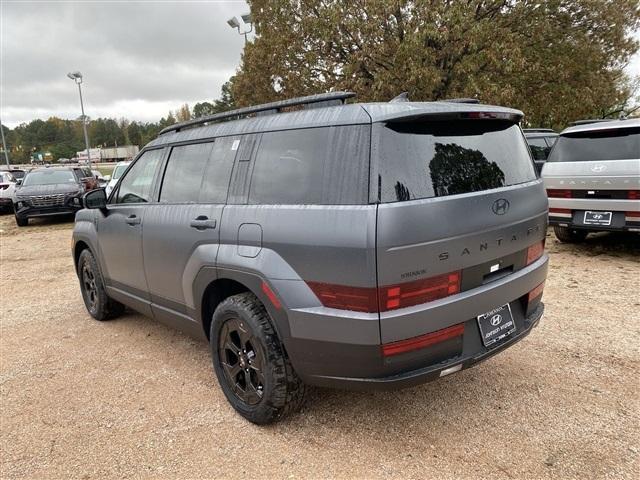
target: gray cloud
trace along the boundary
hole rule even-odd
[[[23,121],[55,115],[65,118],[74,118],[79,115],[77,91],[65,73],[79,69],[84,75],[83,93],[85,97],[87,114],[92,117],[111,116],[142,120],[156,120],[185,102],[191,103],[217,98],[221,86],[234,72],[238,64],[244,39],[228,27],[225,19],[249,11],[245,1],[207,2],[2,2],[1,61],[1,93],[2,122],[12,127]]]

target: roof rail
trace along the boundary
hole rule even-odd
[[[553,129],[547,128],[524,128],[523,130],[524,132],[535,133],[556,133]]]
[[[169,126],[160,131],[160,135],[173,131],[179,131],[185,128],[223,120],[238,119],[252,114],[263,115],[279,113],[282,109],[295,106],[307,106],[310,108],[318,108],[346,104],[346,100],[356,96],[354,92],[337,91],[289,99],[248,107],[233,110],[186,121]]]
[[[583,120],[578,120],[570,123],[571,126],[586,125],[584,124],[598,123],[607,122],[617,120],[615,119],[587,119]]]
[[[479,99],[473,98],[453,98],[449,99],[443,99],[438,101],[445,102],[453,103],[474,104],[478,104],[480,103]]]

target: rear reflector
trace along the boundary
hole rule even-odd
[[[640,190],[629,190],[627,193],[627,195],[628,199],[637,200],[639,200],[640,198]]]
[[[537,242],[529,247],[528,246],[527,252],[527,256],[526,265],[528,265],[539,259],[543,255],[545,242],[544,240]]]
[[[380,303],[381,311],[386,311],[425,303],[446,297],[460,292],[460,281],[461,275],[459,271],[449,273],[429,278],[380,288]]]
[[[629,212],[625,212],[625,216],[627,217],[640,218],[640,212],[636,212],[628,211]]]
[[[453,326],[420,336],[400,341],[390,343],[382,345],[382,350],[383,356],[392,356],[420,349],[463,335],[464,331],[464,322]]]
[[[338,309],[365,312],[378,312],[377,292],[375,288],[357,287],[344,286],[317,282],[306,282],[324,306]]]
[[[262,282],[262,287],[261,285],[262,290],[269,299],[276,309],[280,309],[281,307],[281,303],[275,294],[266,282]]]
[[[573,213],[571,209],[559,208],[549,208],[549,214],[554,213],[569,214]]]
[[[547,189],[547,193],[548,197],[553,198],[572,198],[572,191],[569,189]]]
[[[528,293],[528,295],[527,302],[530,303],[534,299],[541,295],[542,295],[544,288],[545,283],[543,282]]]

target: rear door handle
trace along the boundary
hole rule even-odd
[[[190,227],[197,229],[197,230],[214,229],[216,228],[217,223],[215,219],[210,219],[206,216],[201,215],[194,219],[190,223]]]
[[[141,218],[140,218],[135,215],[131,215],[125,219],[126,223],[133,226],[133,225],[137,225],[141,223]]]

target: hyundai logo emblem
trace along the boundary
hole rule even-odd
[[[495,327],[496,326],[500,324],[502,320],[502,318],[500,314],[497,314],[493,316],[490,321],[491,325]]]
[[[492,208],[493,213],[497,215],[504,215],[509,210],[510,204],[508,200],[503,198],[500,198],[493,203]]]

